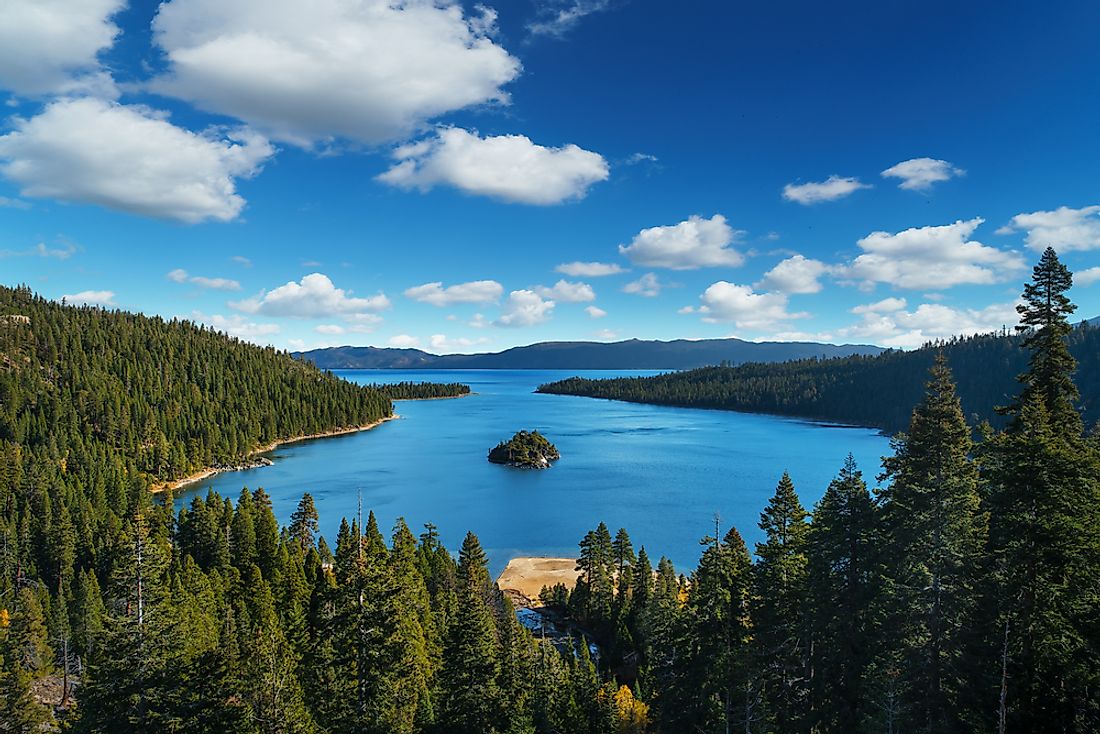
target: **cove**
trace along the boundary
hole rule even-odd
[[[415,535],[429,522],[438,526],[442,543],[456,551],[467,529],[478,534],[496,575],[512,557],[523,555],[571,556],[585,533],[603,520],[613,532],[625,526],[636,549],[644,544],[654,563],[663,554],[685,571],[696,564],[700,551],[699,539],[714,532],[714,516],[719,515],[723,534],[732,523],[752,548],[763,537],[758,528],[759,515],[783,472],[788,470],[807,509],[819,499],[850,451],[872,487],[889,439],[870,429],[822,425],[774,416],[624,403],[578,397],[535,394],[536,385],[578,374],[593,378],[656,373],[639,371],[484,370],[336,370],[337,375],[357,383],[414,381],[463,382],[475,393],[464,398],[397,402],[394,410],[401,417],[368,431],[286,445],[268,454],[273,466],[220,474],[182,489],[176,495],[177,508],[212,489],[235,500],[243,486],[266,489],[280,523],[286,523],[303,492],[312,493],[321,517],[321,531],[332,546],[342,517],[354,518],[361,493],[364,516],[372,509],[386,538],[396,519],[403,516]],[[487,451],[520,429],[537,429],[555,443],[562,455],[552,468],[536,472],[488,463]]]

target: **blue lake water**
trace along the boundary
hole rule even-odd
[[[463,382],[477,394],[458,399],[398,402],[394,405],[400,418],[368,431],[284,446],[272,452],[273,466],[222,474],[189,487],[177,496],[177,505],[211,489],[235,499],[243,486],[266,489],[279,520],[285,524],[304,491],[313,494],[321,517],[321,531],[333,545],[341,517],[354,517],[360,491],[365,512],[373,509],[384,533],[402,516],[417,535],[425,522],[435,523],[447,548],[458,548],[467,529],[476,532],[488,554],[494,574],[516,555],[573,555],[583,534],[604,520],[612,531],[625,526],[637,548],[644,545],[654,562],[663,554],[685,571],[698,561],[700,537],[713,532],[715,513],[719,513],[723,530],[733,523],[751,546],[762,537],[758,517],[784,470],[789,472],[806,507],[816,502],[851,451],[870,483],[879,470],[881,457],[889,452],[888,440],[873,430],[826,426],[771,416],[633,404],[575,397],[534,394],[536,385],[576,374],[592,377],[649,374],[645,372],[500,370],[345,370],[337,373],[355,383],[414,381]],[[562,458],[549,470],[522,470],[488,463],[487,451],[519,429],[538,429],[559,447]]]

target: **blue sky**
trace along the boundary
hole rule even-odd
[[[913,347],[925,340],[1014,324],[1014,302],[1041,248],[1053,244],[1078,276],[1073,295],[1082,317],[1100,316],[1100,6],[1093,2],[656,3],[639,0],[511,0],[505,3],[249,0],[7,0],[0,31],[0,282],[28,284],[44,295],[202,321],[246,339],[292,349],[341,344],[416,346],[435,352],[490,350],[550,339],[700,338],[807,339]]]

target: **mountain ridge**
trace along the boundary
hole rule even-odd
[[[435,355],[419,349],[345,345],[292,353],[294,357],[311,362],[321,369],[688,369],[721,363],[778,362],[804,358],[878,354],[887,350],[873,345],[855,344],[836,345],[813,342],[751,342],[735,338],[724,339],[626,340],[614,342],[582,341],[547,341],[493,352]]]

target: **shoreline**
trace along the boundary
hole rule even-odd
[[[424,401],[443,400],[450,400],[462,398],[478,394],[474,392],[469,392],[458,395],[438,396],[433,397],[411,398],[392,398],[390,399],[392,403],[401,402]]]
[[[246,455],[245,461],[270,452],[281,446],[305,441],[351,434],[373,429],[384,423],[401,418],[397,413],[363,425],[277,440],[253,450]],[[151,487],[149,492],[156,494],[166,491],[175,491],[225,472],[256,468],[265,464],[258,464],[254,466],[245,466],[223,469],[206,468],[180,479],[167,482],[162,482]]]
[[[552,588],[555,584],[563,583],[572,590],[577,578],[582,575],[576,568],[577,559],[570,557],[532,556],[518,556],[511,559],[495,580],[502,591],[513,591],[537,606],[539,593],[544,585]]]

